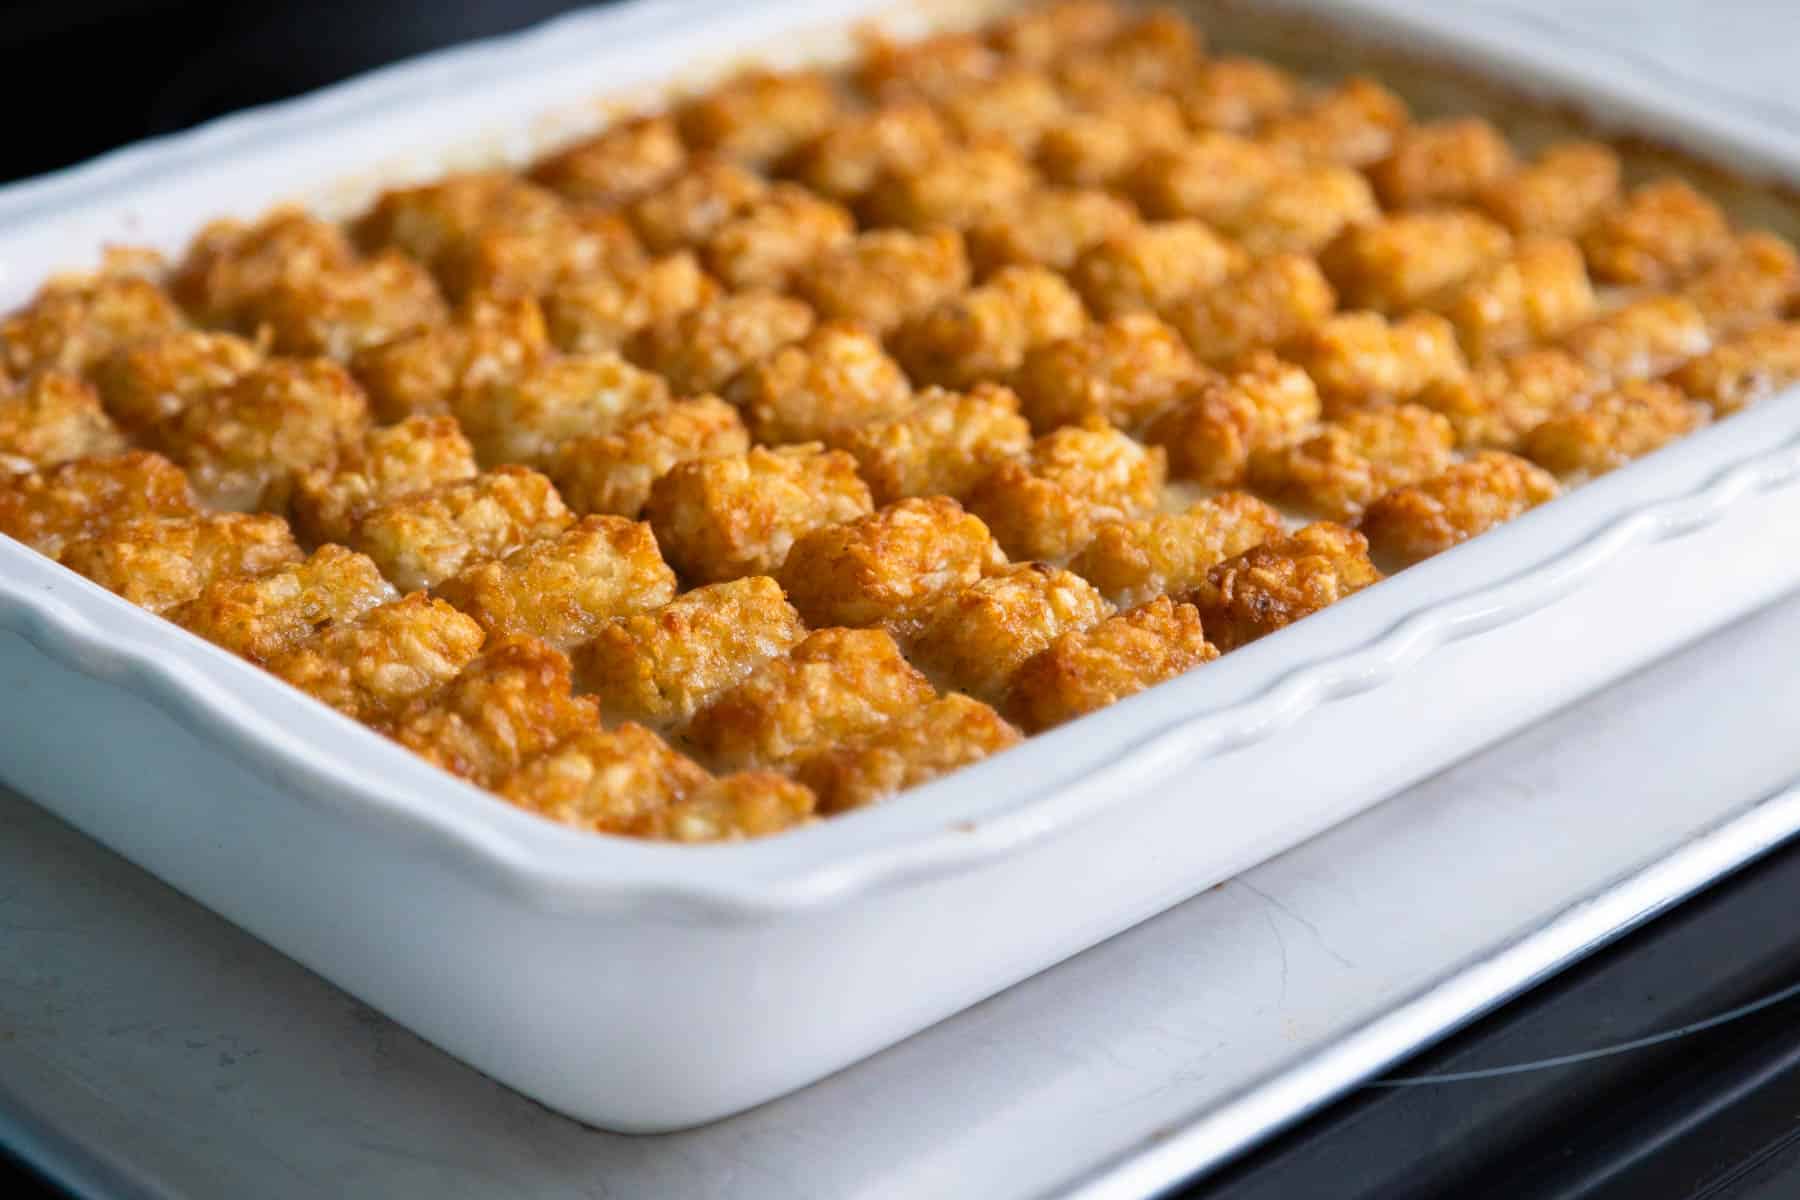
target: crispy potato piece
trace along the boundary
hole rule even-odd
[[[910,99],[940,99],[998,72],[1005,60],[975,32],[954,31],[938,34],[915,41],[897,42],[876,34],[865,37],[861,55],[851,72],[855,85],[869,98],[884,103]]]
[[[401,253],[385,251],[369,260],[300,276],[283,276],[249,305],[245,321],[251,329],[266,329],[273,349],[284,354],[303,356],[319,355],[347,362],[360,350],[384,342],[413,329],[447,321],[449,312],[429,272]]]
[[[1062,271],[1069,269],[1083,252],[1134,227],[1137,215],[1126,201],[1095,188],[1040,188],[1029,193],[1003,213],[976,224],[967,233],[968,248],[977,272],[985,277],[1009,266],[1037,266]]]
[[[1579,361],[1616,381],[1661,375],[1710,349],[1711,339],[1704,314],[1688,299],[1678,295],[1655,295],[1621,306],[1574,329],[1561,340],[1562,346]]]
[[[736,408],[711,395],[691,400],[677,401],[629,423],[618,432],[561,443],[546,469],[568,506],[577,513],[609,513],[634,518],[641,513],[655,481],[681,462],[742,454],[749,449],[750,439]]]
[[[1299,106],[1295,111],[1273,118],[1261,131],[1261,140],[1278,152],[1298,159],[1329,161],[1355,167],[1367,167],[1390,155],[1398,138],[1408,125],[1410,116],[1403,100],[1371,78],[1355,77]]]
[[[1800,258],[1791,244],[1777,235],[1760,231],[1742,235],[1725,257],[1689,282],[1682,290],[1701,312],[1715,336],[1737,332],[1779,315],[1800,293]]]
[[[453,417],[412,417],[395,425],[370,430],[358,441],[347,444],[334,466],[303,469],[294,478],[290,502],[296,533],[310,544],[349,540],[358,519],[375,506],[430,488],[475,477],[478,470],[473,450]]]
[[[528,762],[560,745],[591,748],[586,739],[598,734],[599,711],[591,698],[571,695],[571,669],[567,657],[549,645],[527,636],[495,639],[439,691],[421,696],[378,728],[389,737],[443,770],[486,787],[511,778]],[[646,744],[622,728],[609,745],[637,748]],[[642,776],[616,781],[623,785],[649,787],[649,781]],[[521,797],[504,791],[516,804]],[[648,744],[660,748],[659,738]]]
[[[995,705],[1003,700],[1020,666],[1066,631],[1084,629],[1105,619],[1113,610],[1099,592],[1078,575],[1040,561],[1006,566],[954,594],[941,603],[913,647],[915,660],[947,689],[953,688]]]
[[[1329,418],[1351,411],[1408,400],[1437,382],[1461,376],[1467,369],[1451,322],[1433,313],[1416,313],[1390,323],[1386,318],[1374,312],[1351,312],[1330,317],[1296,340],[1289,349],[1290,356],[1313,378]]]
[[[1160,447],[1148,448],[1103,423],[1064,427],[1036,439],[1026,457],[1001,463],[968,494],[968,509],[983,519],[1011,558],[1064,561],[1085,546],[1102,522],[1142,516],[1157,509],[1166,475],[1166,456]]]
[[[880,627],[905,640],[942,596],[974,582],[987,570],[1006,561],[988,528],[953,499],[936,496],[902,500],[853,521],[816,528],[796,540],[777,577],[795,608],[811,626]]]
[[[1560,489],[1553,476],[1521,458],[1503,451],[1485,451],[1420,483],[1395,489],[1370,504],[1358,527],[1369,540],[1375,559],[1396,566],[1412,565],[1501,524],[1555,497]]]
[[[588,639],[609,619],[666,604],[676,596],[676,578],[660,555],[649,526],[618,516],[592,515],[581,519],[560,535],[525,545],[505,558],[474,564],[437,586],[435,593],[475,619],[490,636],[529,634],[565,651]]]
[[[1220,651],[1205,640],[1199,615],[1192,605],[1160,597],[1142,606],[1111,617],[1087,629],[1066,631],[1017,669],[1008,700],[1007,711],[1023,728],[1033,732],[1048,729],[1105,707],[1217,658]]]
[[[1214,566],[1203,583],[1179,598],[1198,609],[1202,625],[1212,643],[1222,651],[1230,651],[1276,631],[1374,583],[1382,577],[1369,558],[1367,540],[1356,531],[1328,522],[1317,522],[1288,537],[1269,541]]]
[[[1346,306],[1368,308],[1387,314],[1399,314],[1417,306],[1512,252],[1512,238],[1502,226],[1469,209],[1451,209],[1399,214],[1348,229],[1323,250],[1318,261]]]
[[[1326,424],[1313,435],[1280,448],[1252,453],[1248,476],[1251,486],[1270,498],[1322,517],[1343,521],[1353,520],[1367,504],[1393,488],[1424,480],[1450,466],[1455,436],[1451,422],[1441,414],[1412,403],[1354,412]]]
[[[185,517],[193,514],[195,505],[185,474],[161,455],[134,449],[119,455],[75,460],[47,470],[0,476],[0,532],[52,558],[59,558],[68,542],[101,535],[115,523],[140,519]]]
[[[174,301],[153,282],[127,270],[122,262],[118,271],[105,268],[94,274],[56,278],[42,286],[29,304],[0,320],[0,369],[16,378],[47,370],[83,373],[123,346],[151,337],[176,332],[186,324]]]
[[[944,98],[940,108],[956,135],[968,142],[993,140],[1010,146],[1021,154],[1030,156],[1046,130],[1055,126],[1065,113],[1064,99],[1049,77],[1041,72],[1028,69],[1011,69],[974,83]]]
[[[322,629],[352,620],[371,609],[398,597],[370,558],[334,544],[321,547],[308,558],[258,575],[221,577],[205,585],[196,597],[164,613],[168,619],[194,633],[260,665]]]
[[[631,832],[650,839],[690,843],[736,841],[771,835],[810,822],[818,800],[807,787],[773,771],[742,771],[704,782],[683,798],[647,812]]]
[[[482,627],[447,603],[416,592],[329,627],[269,659],[264,666],[277,677],[356,720],[370,723],[450,681],[480,650],[483,640]]]
[[[883,630],[830,628],[810,633],[782,658],[767,661],[739,683],[720,694],[697,713],[687,728],[687,737],[703,758],[722,771],[782,765],[813,749],[872,731],[896,716],[930,702],[936,695],[929,681],[903,657],[892,637]]]
[[[894,229],[862,233],[842,249],[823,255],[797,273],[791,282],[794,292],[814,307],[821,318],[857,321],[879,335],[962,291],[970,281],[970,265],[962,236],[954,230],[938,229],[919,234]]]
[[[686,579],[695,583],[718,582],[754,574],[769,574],[783,562],[794,540],[815,527],[866,515],[874,507],[868,490],[856,473],[854,459],[842,451],[828,451],[815,442],[770,449],[756,445],[744,454],[679,463],[653,485],[644,511],[667,558]]]
[[[1252,451],[1276,447],[1293,440],[1321,417],[1321,400],[1312,378],[1303,370],[1266,351],[1255,351],[1237,362],[1228,375],[1206,376],[1149,422],[1144,439],[1167,450],[1171,475],[1218,488],[1242,483]]]
[[[1691,400],[1669,383],[1631,379],[1537,425],[1524,436],[1520,452],[1565,480],[1600,476],[1699,428],[1708,418],[1707,406]]]
[[[107,412],[124,430],[144,431],[176,415],[203,394],[228,386],[263,361],[262,349],[254,343],[226,332],[180,331],[125,345],[94,365],[92,378]]]
[[[529,298],[502,299],[477,295],[466,302],[453,322],[423,327],[359,351],[351,361],[351,371],[367,392],[377,419],[394,423],[412,416],[433,416],[451,412],[452,401],[458,394],[513,377],[547,355],[550,348],[544,313],[536,300]]]
[[[707,155],[697,155],[678,173],[659,188],[637,199],[626,210],[627,219],[644,246],[653,254],[665,254],[702,244],[720,225],[746,211],[768,192],[768,182],[738,164]]]
[[[1291,74],[1269,63],[1253,58],[1223,56],[1210,59],[1177,94],[1185,118],[1195,129],[1244,133],[1293,110],[1302,96],[1300,85]]]
[[[910,376],[921,384],[961,389],[1005,377],[1021,365],[1031,351],[1080,334],[1088,321],[1080,299],[1059,274],[1044,268],[1015,266],[1001,269],[983,285],[944,302],[902,324],[889,338],[895,354]]]
[[[955,692],[897,717],[870,733],[805,757],[794,770],[794,777],[817,794],[821,813],[834,814],[870,805],[909,788],[919,786],[1019,743],[1022,734],[986,703]]]
[[[103,409],[98,393],[79,376],[59,369],[43,371],[18,384],[0,384],[0,475],[51,467],[76,459],[118,454],[128,447],[124,436]]]
[[[592,209],[572,211],[543,227],[486,229],[478,233],[438,270],[439,277],[448,295],[464,300],[480,294],[513,299],[538,296],[568,281],[595,276],[614,275],[641,269],[647,254],[624,215]]]
[[[531,180],[572,202],[606,208],[624,204],[654,190],[674,177],[687,162],[687,150],[673,120],[664,114],[640,116],[611,125],[596,134],[538,162],[531,170]]]
[[[159,438],[174,459],[186,468],[200,496],[217,507],[246,509],[263,500],[265,507],[281,508],[284,495],[263,496],[269,484],[285,484],[292,473],[334,463],[344,445],[362,436],[371,420],[366,397],[349,373],[330,360],[273,358],[252,369],[224,389],[199,396],[160,431]]]
[[[593,832],[623,834],[637,831],[651,814],[679,802],[712,780],[710,774],[640,725],[628,723],[610,730],[592,729],[580,733],[502,778],[495,787],[500,795],[519,807],[571,827]]]
[[[1006,143],[991,141],[945,150],[905,173],[888,172],[863,198],[858,210],[865,223],[873,227],[891,226],[922,233],[942,226],[963,231],[1005,213],[1024,200],[1039,181],[1035,170],[1019,152]]]
[[[1716,417],[1728,416],[1800,381],[1800,322],[1788,321],[1759,326],[1725,341],[1706,353],[1690,360],[1669,376],[1669,381],[1693,398],[1705,402]]]
[[[1028,352],[1014,379],[1025,416],[1040,433],[1096,419],[1125,428],[1135,427],[1201,382],[1205,372],[1174,329],[1149,313],[1132,313],[1097,324],[1082,333]]]
[[[1525,433],[1545,418],[1605,385],[1605,377],[1561,349],[1545,346],[1480,364],[1469,375],[1445,379],[1425,389],[1416,398],[1417,402],[1446,416],[1454,426],[1458,447],[1515,449]]]
[[[1571,240],[1553,238],[1522,239],[1513,254],[1486,267],[1425,303],[1454,323],[1460,343],[1471,359],[1480,359],[1530,342],[1556,338],[1592,315],[1597,301],[1579,250]]]
[[[69,542],[61,557],[63,564],[136,605],[160,613],[194,598],[212,581],[234,575],[262,573],[303,558],[286,523],[279,516],[225,513],[194,516],[155,516],[118,520],[94,535]]]
[[[855,233],[855,222],[849,211],[833,201],[819,198],[800,186],[779,183],[741,214],[721,224],[707,239],[703,253],[706,268],[730,289],[781,288],[795,271],[822,254],[847,244]]]
[[[1145,156],[1122,183],[1144,214],[1155,219],[1192,218],[1215,224],[1249,207],[1280,178],[1287,167],[1279,155],[1249,139],[1222,132],[1203,132],[1175,148],[1162,150]]]
[[[1036,147],[1035,164],[1048,180],[1063,186],[1089,188],[1118,186],[1131,177],[1135,168],[1151,154],[1177,149],[1188,139],[1180,107],[1172,96],[1127,91],[1110,93],[1087,104],[1083,110],[1067,112],[1060,122],[1045,130]]]
[[[749,71],[680,106],[675,115],[680,134],[688,146],[752,164],[768,164],[832,125],[840,104],[831,82],[824,74],[812,71],[776,72]]]
[[[1383,204],[1390,208],[1411,208],[1470,202],[1481,190],[1513,172],[1517,164],[1510,144],[1491,123],[1476,116],[1435,121],[1412,126],[1401,131],[1386,157],[1370,166],[1368,174]]]
[[[685,593],[658,609],[613,620],[599,629],[594,638],[574,652],[575,668],[582,687],[598,694],[610,719],[632,719],[662,728],[683,724],[714,698],[747,677],[763,663],[787,652],[805,636],[805,627],[775,580],[766,576],[751,576],[729,582],[704,586]]]
[[[924,162],[946,151],[954,143],[947,123],[933,106],[919,101],[902,101],[843,117],[794,151],[784,169],[789,176],[827,197],[849,205],[862,198],[884,173],[907,174],[919,168]]]
[[[1515,233],[1567,237],[1577,235],[1618,198],[1621,170],[1618,155],[1609,147],[1597,142],[1566,142],[1551,146],[1530,164],[1487,184],[1475,199],[1481,208]]]
[[[1093,540],[1072,560],[1069,568],[1092,583],[1114,605],[1124,610],[1197,585],[1213,565],[1285,532],[1279,511],[1246,492],[1226,492],[1195,503],[1182,513],[1165,513],[1099,525]]]
[[[1304,164],[1284,171],[1248,205],[1216,216],[1217,229],[1235,241],[1247,254],[1259,258],[1282,253],[1317,254],[1347,228],[1377,220],[1380,212],[1374,193],[1363,174],[1352,168],[1330,163]]]
[[[1051,0],[1047,3],[1037,3],[1006,15],[989,27],[986,40],[995,50],[1011,59],[1028,65],[1046,66],[1074,51],[1104,41],[1117,32],[1124,18],[1123,9],[1111,0]]]
[[[1199,221],[1178,220],[1144,224],[1109,238],[1083,254],[1070,272],[1070,279],[1089,307],[1101,317],[1113,317],[1139,311],[1158,312],[1183,297],[1216,285],[1248,263],[1243,252]]]
[[[691,395],[717,391],[741,369],[806,336],[815,325],[814,311],[803,302],[779,293],[753,290],[729,295],[646,328],[631,341],[627,355],[638,364],[662,374],[677,393]]]
[[[933,387],[920,392],[912,410],[893,419],[836,431],[832,442],[853,456],[877,503],[887,504],[906,497],[942,494],[961,499],[1000,462],[1025,454],[1031,446],[1030,426],[1019,411],[1019,398],[1008,388],[993,384],[981,384],[967,392],[955,392]]]
[[[173,296],[203,324],[244,329],[252,324],[248,314],[282,280],[298,281],[352,266],[357,254],[341,227],[294,206],[277,207],[253,224],[229,219],[210,222],[192,241],[183,260],[169,282]]]
[[[670,386],[656,374],[630,364],[614,352],[591,355],[550,357],[527,366],[516,374],[458,392],[453,398],[452,409],[485,466],[507,463],[546,464],[553,459],[560,445],[573,439],[609,434],[669,404]]]
[[[831,321],[818,326],[803,339],[744,369],[725,390],[724,398],[739,408],[751,433],[758,441],[769,443],[804,442],[820,439],[837,427],[894,417],[910,407],[911,387],[899,365],[885,353],[879,341],[853,323]]]
[[[574,521],[547,477],[523,467],[503,466],[464,481],[444,485],[374,507],[357,521],[351,543],[368,554],[397,586],[409,591],[434,586],[476,562],[505,554],[531,542],[560,534]]]
[[[1166,309],[1163,316],[1181,335],[1198,358],[1209,366],[1227,363],[1255,349],[1280,347],[1331,315],[1337,304],[1336,294],[1313,258],[1296,254],[1278,254],[1262,260],[1217,287],[1180,301]]]
[[[1667,286],[1682,281],[1729,253],[1732,245],[1730,226],[1721,208],[1682,181],[1670,178],[1643,185],[1602,213],[1580,234],[1580,242],[1591,272],[1599,282],[1629,285]]]
[[[596,275],[560,284],[546,295],[542,305],[550,339],[560,350],[573,354],[592,354],[623,349],[633,336],[646,329],[717,301],[721,293],[719,283],[703,271],[695,254],[684,251],[657,258],[638,270],[615,275]]]
[[[1066,88],[1079,92],[1089,86],[1104,89],[1128,88],[1153,91],[1171,89],[1194,75],[1204,58],[1204,42],[1199,30],[1184,17],[1170,9],[1154,9],[1128,17],[1122,28],[1099,45],[1073,55],[1060,64],[1059,74]]]

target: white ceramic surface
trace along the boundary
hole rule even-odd
[[[11,544],[0,545],[0,665],[33,699],[0,711],[6,779],[94,836],[482,1070],[563,1111],[612,1129],[665,1129],[713,1119],[816,1079],[1306,838],[1503,733],[1800,583],[1800,556],[1767,553],[1800,524],[1800,395],[1790,393],[1224,660],[883,807],[752,846],[690,849],[584,837],[508,809],[234,660]],[[0,195],[0,257],[14,298],[48,267],[89,259],[109,236],[172,245],[219,210],[254,211],[303,180],[391,172],[394,144],[440,162],[451,139],[579,101],[595,83],[645,83],[694,58],[806,44],[797,34],[873,6],[812,0],[742,13],[721,5],[642,4],[577,18],[502,44],[449,54]],[[1739,157],[1775,154],[1780,133],[1739,117],[1728,131],[1700,130]],[[1684,107],[1679,132],[1696,137],[1695,115]]]

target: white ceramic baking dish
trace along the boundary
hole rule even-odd
[[[753,845],[683,848],[581,835],[503,806],[222,652],[0,537],[0,775],[74,824],[464,1060],[558,1110],[610,1129],[652,1132],[706,1122],[817,1079],[1292,845],[1535,717],[1800,584],[1800,391],[1774,399],[1230,657],[888,804]],[[381,184],[473,157],[519,157],[595,119],[594,92],[620,93],[767,47],[775,60],[842,51],[849,23],[885,7],[869,0],[812,0],[756,7],[639,2],[437,57],[0,193],[0,302],[17,303],[48,270],[92,260],[109,240],[177,247],[203,219],[300,195],[340,208]],[[1558,80],[1553,54],[1518,68],[1506,48],[1375,0],[1293,3],[1285,7],[1373,25],[1594,107],[1626,94]],[[1630,102],[1636,126],[1767,172],[1800,162],[1791,134],[1714,113],[1667,114],[1643,96]]]

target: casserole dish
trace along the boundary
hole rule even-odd
[[[0,669],[26,703],[6,710],[7,778],[59,814],[462,1058],[553,1107],[610,1129],[665,1130],[718,1117],[812,1080],[1293,844],[1525,721],[1799,583],[1780,548],[1800,511],[1800,405],[1780,396],[1219,662],[872,811],[750,846],[687,848],[620,843],[559,829],[497,804],[235,660],[12,545],[2,546]],[[171,144],[123,154],[0,199],[0,243],[16,292],[122,236],[171,249],[222,206],[251,214],[315,177],[390,181],[443,169],[451,152],[518,158],[577,127],[578,116],[547,119],[522,140],[467,149],[469,130],[570,106],[591,91],[598,54],[612,47],[620,86],[666,78],[673,66],[762,44],[827,55],[863,6],[802,4],[751,14],[649,5],[577,19],[490,50],[428,61],[267,114],[228,121]],[[1724,146],[1739,166],[1772,166],[1754,128]],[[388,160],[393,144],[419,147],[415,165]],[[321,202],[356,205],[354,182]],[[423,103],[454,83],[459,98]]]

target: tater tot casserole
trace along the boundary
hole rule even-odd
[[[1255,58],[1212,52],[1204,29],[1175,13],[1099,0],[1056,0],[915,42],[871,36],[845,69],[745,70],[511,170],[475,170],[392,190],[342,224],[293,208],[209,224],[176,259],[117,249],[93,273],[54,278],[0,324],[0,532],[248,661],[511,805],[582,830],[685,843],[760,837],[876,803],[1217,659],[1800,380],[1800,256],[1778,233],[1737,226],[1697,179],[1636,174],[1598,139],[1525,146],[1482,116],[1421,116],[1374,78],[1318,80]]]

